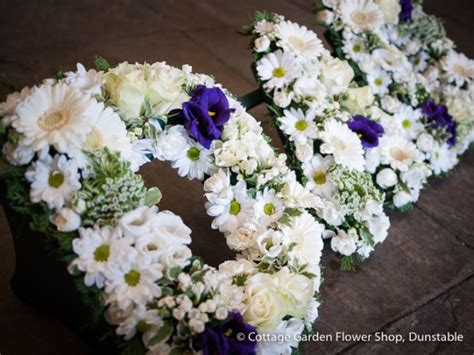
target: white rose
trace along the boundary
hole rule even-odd
[[[399,14],[401,10],[401,7],[399,3],[399,0],[376,0],[375,2],[378,4],[384,15],[384,19],[386,24],[397,24],[399,19]]]
[[[412,202],[412,198],[411,194],[410,194],[405,191],[398,191],[393,197],[393,202],[396,208],[401,207],[406,205],[411,202]]]
[[[176,266],[181,267],[185,267],[189,263],[189,259],[192,257],[192,253],[190,249],[183,245],[174,245],[164,250],[159,250],[159,261],[165,268],[169,269]]]
[[[254,246],[256,242],[256,233],[261,229],[255,224],[250,222],[246,222],[236,230],[229,234],[226,238],[227,243],[230,248],[237,251],[242,251],[246,249],[250,248]]]
[[[331,246],[332,250],[346,256],[352,255],[357,249],[357,245],[358,235],[352,231],[352,230],[348,233],[342,230],[338,230],[338,234],[331,239]]]
[[[155,215],[152,227],[153,232],[160,236],[170,244],[187,244],[191,243],[191,229],[185,225],[183,221],[180,217],[169,211],[163,211]]]
[[[346,107],[351,113],[356,114],[364,114],[367,107],[373,103],[374,99],[372,92],[368,86],[356,88],[349,88],[347,91],[348,96],[343,102],[344,107]]]
[[[71,209],[66,207],[64,207],[55,213],[51,218],[51,222],[56,226],[59,231],[66,232],[71,232],[78,229],[80,226],[81,221],[80,216]]]
[[[256,241],[260,251],[266,256],[273,258],[277,257],[282,251],[285,245],[283,233],[274,229],[269,229],[257,237]]]
[[[397,99],[389,95],[385,95],[381,100],[382,108],[388,112],[393,113],[398,112],[400,109],[400,101]]]
[[[252,262],[246,259],[239,259],[237,260],[230,260],[226,261],[219,265],[219,272],[229,275],[231,277],[242,274],[254,274],[257,270],[256,265]]]
[[[334,20],[334,14],[332,11],[326,10],[322,10],[317,12],[317,20],[318,22],[323,24],[328,25],[332,24]]]
[[[227,172],[223,169],[219,169],[218,172],[209,177],[204,183],[204,191],[220,194],[222,191],[227,190],[230,188],[230,178]]]
[[[433,148],[435,143],[433,138],[430,134],[424,133],[422,133],[418,138],[416,142],[416,144],[421,151],[426,152],[430,152]]]
[[[265,273],[258,273],[249,278],[245,287],[245,296],[246,309],[243,315],[245,321],[260,329],[260,330],[268,332],[274,330],[281,320],[287,313],[286,305],[283,301],[281,295],[276,290],[275,284],[272,275]]]
[[[322,64],[322,82],[331,96],[339,93],[347,89],[354,76],[353,70],[347,61],[343,61],[336,58]]]
[[[248,160],[242,161],[239,166],[241,170],[243,170],[245,173],[246,174],[250,176],[251,175],[254,173],[258,166],[258,162],[254,159],[250,159]]]
[[[266,52],[270,45],[270,40],[267,36],[263,36],[258,38],[255,40],[255,49],[257,53]]]
[[[186,132],[183,126],[177,125],[169,128],[165,130],[157,137],[156,148],[156,154],[158,159],[162,160],[173,161],[178,159],[181,154],[188,146],[186,138]]]
[[[296,144],[296,156],[299,161],[304,163],[305,162],[309,161],[313,156],[314,155],[313,144],[312,139],[310,143],[311,144]]]
[[[224,167],[229,167],[235,165],[240,161],[245,160],[247,157],[242,147],[242,143],[239,141],[225,141],[227,142],[216,141],[214,148],[215,162],[217,166]]]
[[[398,180],[397,175],[391,168],[385,168],[378,172],[378,173],[376,177],[376,181],[379,186],[384,189],[386,189],[395,186]]]
[[[284,91],[281,90],[274,94],[273,100],[276,105],[281,108],[284,108],[288,106],[291,102],[293,98],[293,94],[292,92],[288,93]]]

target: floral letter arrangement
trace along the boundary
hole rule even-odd
[[[98,60],[98,70],[87,70],[79,63],[76,71],[45,80],[41,85],[10,94],[0,108],[3,130],[3,155],[7,163],[7,195],[10,207],[31,217],[31,229],[42,233],[55,242],[72,275],[79,283],[84,298],[96,300],[92,307],[104,313],[125,353],[141,353],[158,354],[196,352],[219,354],[289,353],[298,346],[297,335],[311,330],[319,304],[317,292],[321,281],[319,265],[325,229],[306,209],[318,207],[320,201],[296,180],[296,175],[285,165],[286,155],[276,155],[259,124],[237,101],[209,76],[193,74],[189,65],[179,69],[162,63],[148,64],[121,64],[111,69],[104,60]],[[191,231],[178,216],[169,211],[159,211],[156,205],[161,195],[157,188],[146,189],[142,178],[136,171],[151,158],[170,162],[181,176],[204,181],[207,213],[214,218],[211,227],[222,232],[229,246],[238,253],[236,260],[226,261],[216,269],[194,256],[188,246],[191,241]],[[255,340],[255,332],[285,334],[295,340],[282,343]]]
[[[253,23],[247,29],[247,34],[251,35],[256,77],[264,94],[275,124],[282,136],[289,156],[291,168],[295,171],[300,182],[312,191],[320,203],[310,212],[327,227],[324,237],[331,237],[331,248],[342,255],[341,267],[348,270],[354,267],[354,254],[360,259],[368,257],[375,245],[386,239],[389,221],[383,210],[384,205],[404,211],[412,207],[428,177],[448,172],[458,161],[458,156],[464,152],[474,138],[470,82],[474,76],[474,64],[466,58],[453,52],[440,62],[431,59],[432,65],[426,70],[431,82],[420,74],[415,66],[418,61],[389,43],[387,32],[393,35],[394,29],[383,27],[387,3],[395,3],[397,22],[407,1],[380,1],[380,6],[371,0],[350,0],[334,1],[324,0],[319,18],[329,25],[328,37],[334,46],[338,58],[332,57],[325,49],[315,33],[276,14],[258,13]],[[436,45],[438,56],[451,42],[438,34]],[[452,55],[459,59],[449,67],[458,69],[458,76],[449,75],[450,69],[444,69]],[[413,27],[412,33],[426,33],[411,25],[401,25],[406,33]],[[441,26],[429,17],[431,26],[439,30]],[[363,24],[352,23],[354,18],[360,18]],[[413,43],[411,39],[400,40],[399,43]],[[436,77],[433,73],[445,72]],[[416,48],[422,47],[420,39]]]

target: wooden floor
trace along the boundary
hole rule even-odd
[[[323,353],[443,353],[474,354],[474,152],[470,151],[449,178],[433,182],[423,193],[416,209],[406,214],[390,213],[392,224],[388,240],[353,274],[338,271],[338,258],[328,249],[323,260],[325,280],[322,289],[323,302],[315,330],[321,334],[369,334],[378,332],[406,334],[413,332],[424,334],[456,332],[463,334],[465,340],[460,343],[410,343],[337,341],[305,343],[303,349],[304,354]],[[249,66],[251,59],[246,38],[239,35],[238,31],[257,9],[274,11],[316,30],[310,0],[198,0],[126,0],[110,2],[93,0],[71,1],[1,1],[0,5],[0,80],[30,85],[54,74],[58,68],[72,69],[77,61],[90,65],[96,53],[114,63],[124,60],[146,62],[164,60],[173,65],[192,64],[195,71],[214,74],[223,85],[238,96],[256,88]],[[10,234],[3,214],[0,209],[0,354],[84,354],[89,352],[85,344],[60,323],[16,299],[7,285],[13,272],[14,256]],[[214,265],[232,256],[221,235],[210,229],[210,218],[205,215],[201,185],[179,178],[170,167],[160,163],[147,165],[143,171],[147,184],[159,186],[165,194],[160,209],[170,209],[181,215],[193,231],[193,251]],[[474,3],[469,0],[425,0],[425,7],[431,12],[444,18],[449,35],[467,55],[474,58]],[[252,111],[279,146],[278,139],[270,128],[264,107]]]

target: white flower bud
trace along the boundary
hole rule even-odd
[[[80,216],[71,209],[66,207],[64,207],[54,214],[51,218],[51,222],[56,226],[59,231],[65,232],[69,232],[79,229],[81,221]]]
[[[270,45],[270,41],[268,37],[267,36],[263,36],[258,38],[255,40],[255,51],[259,53],[264,52],[268,49]]]
[[[376,177],[376,181],[379,186],[384,189],[386,189],[393,186],[397,183],[397,176],[395,172],[390,168],[384,168],[378,173]]]
[[[223,320],[227,318],[228,314],[228,313],[227,309],[223,308],[224,307],[220,307],[216,310],[215,315],[218,320]]]

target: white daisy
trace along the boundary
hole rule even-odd
[[[135,249],[131,246],[133,242],[133,238],[121,238],[120,233],[116,230],[109,227],[79,228],[79,238],[74,239],[72,244],[74,252],[77,254],[77,258],[70,264],[69,270],[72,274],[76,268],[85,273],[84,278],[85,285],[89,287],[95,285],[100,288],[104,288],[105,277],[104,275],[107,271],[110,262],[114,260],[119,262],[124,258],[134,257],[136,253]]]
[[[453,168],[458,162],[456,151],[454,149],[450,149],[447,144],[436,144],[433,148],[430,155],[430,165],[433,170],[434,174],[438,174],[447,172]]]
[[[244,181],[239,181],[236,185],[232,187],[232,195],[227,200],[215,194],[210,193],[206,194],[207,199],[206,206],[207,214],[213,217],[215,217],[211,225],[213,229],[218,229],[222,232],[234,231],[235,230],[249,220],[253,215],[253,206],[255,201],[248,196],[246,184]]]
[[[200,180],[204,179],[205,174],[208,174],[213,167],[212,158],[212,151],[204,148],[203,146],[196,142],[190,142],[187,148],[183,150],[181,154],[177,160],[173,162],[172,167],[178,169],[178,174],[183,177],[186,176],[190,180],[196,179]]]
[[[316,109],[309,109],[305,114],[301,108],[296,109],[292,108],[284,111],[284,116],[279,118],[280,126],[281,130],[291,138],[289,139],[301,145],[306,144],[312,144],[313,139],[317,138],[317,128],[314,121],[316,117]]]
[[[257,72],[261,80],[265,82],[264,87],[268,89],[282,88],[290,83],[299,76],[299,68],[293,54],[284,52],[280,50],[270,53],[263,57],[257,64]]]
[[[336,163],[345,167],[361,171],[363,170],[365,162],[364,157],[364,151],[359,138],[356,134],[349,129],[347,125],[333,119],[326,122],[320,138],[323,142],[320,148],[323,154],[332,154]]]
[[[373,94],[383,96],[389,92],[388,87],[392,81],[389,75],[383,70],[378,70],[376,71],[371,71],[367,76],[367,80]]]
[[[414,144],[398,134],[394,136],[385,136],[380,139],[381,162],[384,164],[388,164],[395,170],[406,171],[414,163],[423,161],[423,154],[418,150]]]
[[[371,0],[342,0],[340,6],[342,21],[349,26],[356,32],[360,32],[374,30],[378,28],[384,24],[384,15],[379,6],[378,6]]]
[[[359,37],[354,36],[351,40],[347,41],[344,42],[343,50],[346,55],[350,58],[356,61],[358,61],[366,51],[366,49],[364,45],[363,40]]]
[[[454,50],[451,50],[445,58],[443,59],[442,64],[443,68],[446,72],[450,81],[455,81],[458,86],[462,86],[464,82],[474,79],[474,60],[467,58],[464,54],[455,52]]]
[[[263,225],[268,225],[279,220],[281,217],[285,208],[282,199],[276,196],[276,192],[272,189],[265,188],[263,192],[258,192],[255,199],[256,201],[254,207],[255,212],[255,216]]]
[[[147,259],[137,255],[134,259],[130,258],[128,260],[122,259],[117,262],[110,263],[109,267],[105,273],[106,281],[106,303],[117,302],[120,308],[125,309],[133,304],[138,305],[144,305],[156,297],[161,296],[161,288],[155,282],[163,276],[162,270],[163,266],[158,263],[151,264]]]
[[[81,146],[90,130],[92,124],[97,117],[97,111],[95,106],[98,105],[97,101],[89,96],[82,93],[77,89],[61,83],[54,85],[43,85],[38,88],[26,99],[18,106],[17,111],[18,118],[12,124],[17,131],[23,133],[25,144],[31,146],[33,150],[37,151],[52,145],[61,153],[68,153],[71,146],[77,147]]]
[[[32,202],[36,203],[41,201],[45,201],[49,207],[58,209],[62,207],[66,202],[70,201],[76,191],[80,189],[81,185],[79,181],[80,177],[75,160],[67,160],[66,155],[56,155],[53,159],[50,155],[46,155],[43,159],[38,160],[32,163],[25,175],[28,180],[31,184],[30,197]]]
[[[333,166],[334,160],[332,156],[330,155],[324,157],[319,154],[315,154],[311,160],[307,162],[302,165],[303,171],[308,180],[305,186],[312,190],[313,193],[324,198],[327,198],[331,196],[335,190],[335,186],[332,182],[329,174],[328,173],[329,168]]]
[[[155,335],[157,330],[163,325],[163,320],[158,314],[158,309],[148,309],[144,306],[140,306],[134,308],[126,318],[122,321],[120,323],[116,329],[116,333],[119,335],[123,335],[125,340],[131,339],[137,332],[143,334],[144,337],[153,331],[153,335]]]
[[[405,137],[410,140],[415,140],[424,130],[424,126],[421,120],[422,114],[419,109],[413,109],[410,105],[401,104],[399,109],[397,113],[392,117],[395,119],[396,127],[396,131],[401,134]]]
[[[276,25],[276,36],[280,39],[277,43],[278,46],[282,47],[285,51],[294,53],[299,56],[307,58],[313,57],[314,58],[319,56],[325,50],[320,39],[319,39],[315,33],[309,30],[304,26],[299,26],[298,24],[288,21],[282,21]]]

